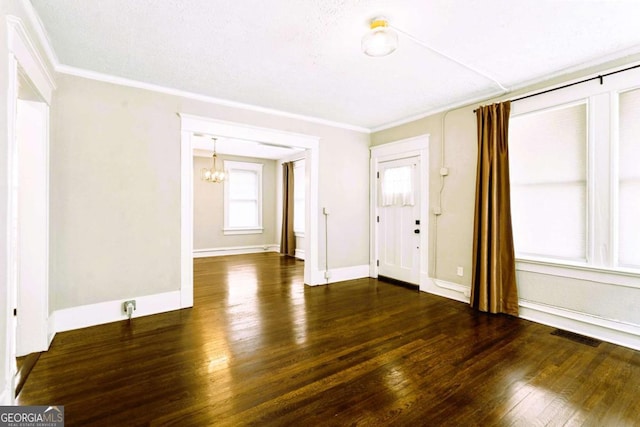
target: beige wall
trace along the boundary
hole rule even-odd
[[[180,123],[178,112],[311,135],[320,137],[319,210],[325,205],[332,209],[329,225],[329,248],[332,268],[367,264],[369,243],[368,228],[368,134],[284,117],[226,107],[174,96],[66,75],[59,75],[52,110],[51,179],[51,303],[53,310],[177,290],[180,286]],[[319,266],[324,264],[324,223],[320,214]]]
[[[218,161],[230,160],[263,164],[262,208],[264,232],[257,234],[235,235],[227,235],[223,234],[224,220],[224,185],[205,182],[200,179],[200,169],[211,167],[211,157],[194,157],[194,196],[193,200],[194,208],[194,249],[204,249],[225,248],[243,246],[266,245],[280,243],[276,235],[276,161],[256,158],[219,155]]]
[[[429,194],[431,207],[438,206],[438,195],[441,183],[439,173],[442,149],[444,145],[444,166],[449,167],[449,175],[445,177],[442,189],[442,214],[436,221],[434,215],[430,214],[430,246],[432,253],[429,263],[429,276],[459,285],[471,286],[471,266],[477,149],[476,121],[473,112],[478,103],[444,113],[437,114],[371,134],[371,145],[378,145],[422,134],[430,134],[430,183]],[[640,290],[591,281],[573,279],[523,271],[518,271],[518,286],[520,299],[532,302],[633,324],[640,325]],[[626,61],[618,61],[522,89],[507,97],[512,98],[518,94],[563,83],[581,76],[623,65]],[[455,270],[459,266],[464,267],[464,277],[458,277]],[[493,99],[482,103],[487,104],[502,99]],[[640,58],[628,58],[629,63]]]
[[[157,113],[166,105],[150,92],[130,91],[125,88],[65,76],[59,79],[59,86],[53,97],[51,134],[51,246],[50,297],[53,310],[107,301],[170,291],[179,289],[180,236],[179,231],[180,211],[179,148],[176,121]]]

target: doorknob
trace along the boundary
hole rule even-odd
[[[417,234],[421,233],[420,232],[420,229],[414,229],[414,233]]]

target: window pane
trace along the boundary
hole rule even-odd
[[[258,210],[256,201],[231,201],[229,204],[229,227],[258,227]]]
[[[255,200],[257,197],[257,173],[253,171],[235,170],[230,171],[229,183],[230,197],[233,200]]]
[[[397,167],[390,167],[383,170],[381,182],[381,202],[382,206],[398,205],[403,206],[414,204],[412,175],[414,170],[412,166],[401,166]]]
[[[619,169],[618,184],[619,206],[618,251],[619,265],[633,267],[640,267],[640,220],[640,166],[640,90],[634,90],[620,95]]]
[[[587,161],[586,106],[581,104],[573,106],[512,118],[509,131],[509,146],[512,214],[515,249],[517,254],[524,254],[580,260],[586,260],[586,169]]]

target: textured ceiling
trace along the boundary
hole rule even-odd
[[[475,73],[401,35],[399,49],[388,57],[370,58],[361,53],[360,42],[371,17],[386,15],[390,23],[434,48],[492,77],[509,89],[572,69],[640,52],[640,1],[552,0],[431,0],[362,1],[350,0],[31,0],[50,38],[60,64],[237,102],[368,128],[500,93],[500,89],[492,80]]]

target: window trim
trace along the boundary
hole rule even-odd
[[[263,201],[262,197],[263,191],[263,163],[247,162],[224,160],[223,163],[228,178],[224,180],[224,203],[224,220],[223,235],[236,235],[259,234],[263,233]],[[257,226],[233,227],[229,225],[229,219],[230,194],[229,181],[233,170],[238,171],[248,171],[256,173],[257,177],[257,209],[258,211]]]
[[[529,272],[540,274],[563,277],[571,279],[602,283],[638,289],[640,289],[640,274],[632,269],[618,268],[597,267],[585,264],[564,262],[560,263],[547,259],[541,258],[537,259],[531,258],[524,259],[520,258],[516,258],[516,271]]]

